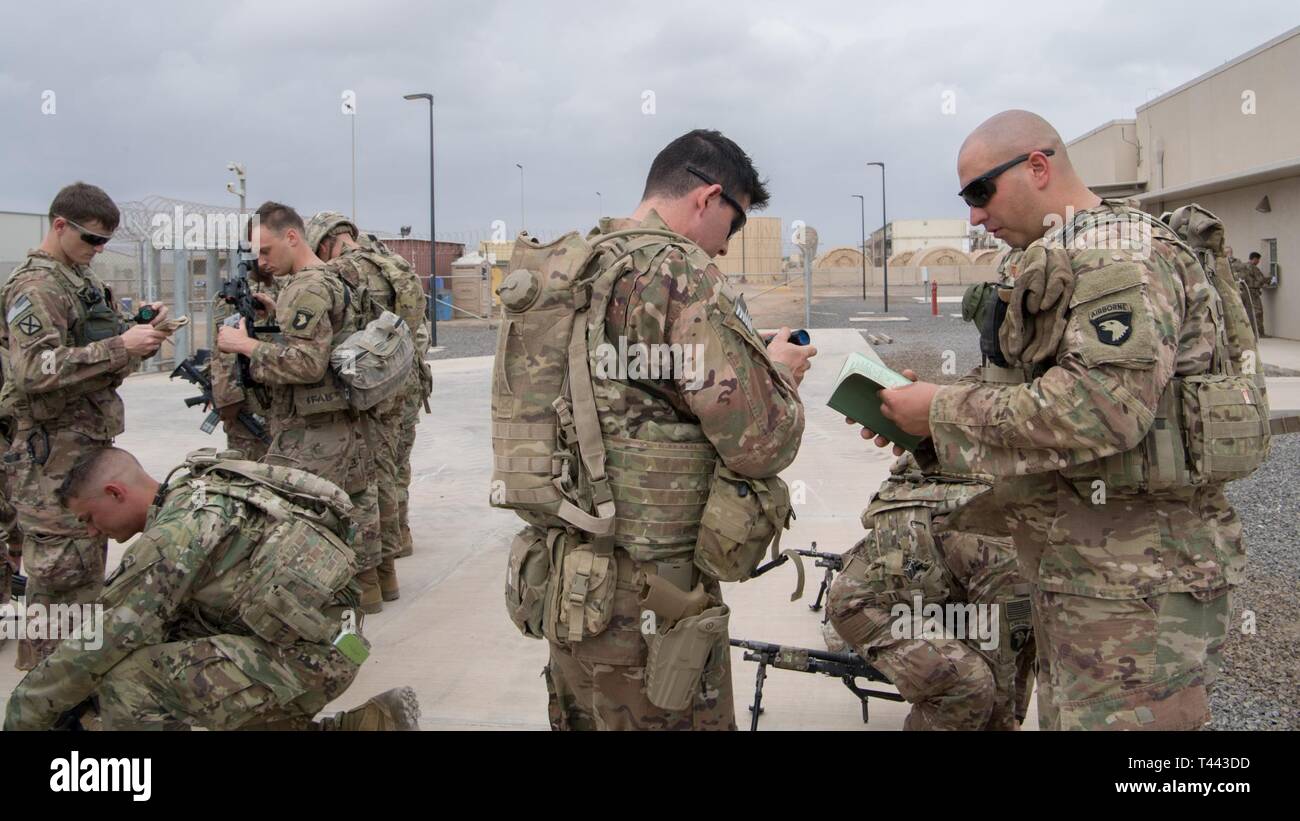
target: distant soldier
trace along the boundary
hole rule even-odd
[[[125,450],[104,448],[85,453],[57,490],[62,504],[93,534],[127,542],[137,534],[103,592],[102,611],[23,679],[8,700],[4,729],[47,729],[94,696],[105,729],[416,729],[420,710],[410,687],[391,690],[344,714],[313,723],[312,718],[349,687],[369,653],[354,610],[359,604],[353,552],[348,543],[351,503],[339,487],[302,471],[239,460],[235,452],[196,451],[160,485]]]
[[[240,411],[247,411],[264,420],[269,419],[271,409],[267,392],[243,388],[237,381],[236,355],[214,352],[210,360],[210,369],[215,407],[221,415],[228,448],[241,451],[248,460],[260,461],[269,449],[269,443],[253,435],[238,419]],[[253,295],[266,294],[273,301],[280,291],[280,280],[256,268],[249,276],[249,286]],[[234,313],[233,306],[219,300],[214,306],[214,316],[218,324]]]
[[[1263,338],[1267,336],[1264,323],[1263,300],[1263,290],[1270,286],[1270,277],[1263,272],[1259,266],[1263,256],[1258,252],[1250,252],[1249,257],[1249,263],[1246,267],[1244,281],[1250,295],[1250,306],[1253,310],[1257,336]]]
[[[258,208],[252,230],[259,267],[284,281],[277,300],[262,295],[263,304],[274,305],[281,336],[276,340],[249,338],[241,319],[237,325],[219,328],[218,350],[250,357],[252,378],[271,389],[271,445],[264,459],[265,463],[300,468],[333,482],[350,494],[360,531],[357,544],[358,576],[363,592],[361,607],[366,613],[377,613],[384,608],[376,570],[381,558],[377,493],[372,458],[365,439],[363,415],[349,407],[346,388],[330,367],[330,354],[346,337],[365,326],[364,295],[319,259],[308,245],[304,221],[291,207],[270,201]]]
[[[90,449],[107,446],[124,430],[124,408],[116,387],[146,358],[155,354],[166,334],[154,327],[166,320],[168,311],[160,302],[149,305],[158,313],[151,323],[129,325],[119,313],[111,291],[88,267],[95,256],[104,250],[119,222],[119,211],[107,194],[98,187],[79,182],[63,188],[49,208],[50,229],[40,247],[31,251],[0,290],[0,349],[3,353],[4,388],[0,395],[0,415],[12,419],[14,437],[4,456],[9,491],[22,535],[22,563],[28,578],[26,604],[41,611],[53,605],[93,602],[103,585],[107,543],[102,536],[88,538],[77,522],[58,506],[52,495],[79,455]],[[30,669],[59,642],[57,637],[19,641],[17,669]],[[51,623],[45,633],[61,632]]]
[[[358,244],[358,228],[349,220],[337,212],[319,212],[307,224],[307,240],[319,257],[349,280],[364,285],[372,303],[379,310],[392,312],[400,317],[414,335],[423,321],[424,298],[418,277],[403,260],[374,246],[364,247]],[[409,450],[402,452],[403,428],[412,408],[417,412],[422,397],[420,371],[423,361],[422,353],[418,350],[403,394],[378,407],[367,429],[370,433],[369,443],[377,465],[378,498],[383,558],[378,567],[378,578],[384,601],[392,601],[400,596],[394,560],[402,553],[401,508],[402,473],[399,459],[407,463],[406,477],[409,483]]]
[[[863,524],[872,531],[850,551],[843,572],[837,575],[828,593],[827,610],[836,632],[862,657],[886,675],[913,707],[903,726],[909,730],[1015,730],[1023,722],[1032,685],[1034,654],[1029,586],[1017,572],[1015,551],[1010,540],[947,529],[948,517],[969,500],[988,490],[989,483],[974,478],[922,473],[911,455],[906,455],[897,462],[863,514]],[[930,636],[916,631],[924,612],[917,612],[918,601],[924,608],[933,605],[962,615],[962,621],[944,622]]]

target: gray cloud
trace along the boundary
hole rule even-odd
[[[230,159],[247,164],[251,202],[274,197],[307,211],[350,208],[350,124],[339,108],[343,89],[357,92],[358,215],[366,227],[427,231],[427,114],[424,105],[403,101],[403,93],[429,91],[436,95],[439,237],[484,238],[498,218],[518,229],[519,175],[514,163],[525,164],[528,228],[546,233],[588,226],[596,217],[598,189],[609,214],[633,209],[651,157],[669,139],[693,127],[717,127],[743,144],[772,183],[770,214],[818,226],[825,245],[857,242],[858,214],[851,193],[868,195],[868,227],[878,223],[879,174],[867,161],[888,162],[891,216],[964,217],[955,189],[955,152],[965,134],[986,116],[1011,106],[1038,110],[1070,139],[1271,38],[1296,24],[1290,3],[1096,3],[1069,11],[1039,3],[709,3],[368,3],[98,4],[67,3],[7,9],[5,54],[0,60],[0,209],[42,211],[58,186],[77,178],[94,181],[122,201],[154,194],[218,204],[234,202],[224,189]],[[41,114],[41,93],[56,92],[57,114]],[[940,112],[944,93],[955,94],[956,115]],[[645,91],[654,92],[656,114],[641,113]]]

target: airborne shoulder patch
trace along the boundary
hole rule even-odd
[[[299,309],[294,316],[291,325],[293,329],[301,331],[307,329],[314,317],[314,313],[305,309]]]
[[[1093,328],[1099,342],[1108,345],[1117,347],[1121,346],[1131,338],[1133,333],[1133,308],[1129,303],[1116,302],[1104,305],[1090,312],[1088,316],[1089,322]]]

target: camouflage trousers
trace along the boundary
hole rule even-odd
[[[848,555],[854,559],[835,579],[827,595],[827,611],[834,630],[860,655],[888,677],[912,708],[903,726],[908,730],[1015,730],[1027,710],[1034,655],[1033,643],[1016,649],[1005,645],[1006,635],[998,634],[997,644],[986,649],[975,638],[895,636],[893,628],[900,617],[894,607],[901,605],[910,613],[919,595],[922,605],[979,604],[996,607],[1020,585],[1015,554],[1008,541],[950,532],[938,535],[933,542],[938,556],[888,555],[871,562],[864,539]],[[933,583],[918,583],[910,589],[901,570],[916,561],[943,565],[926,576]]]
[[[174,730],[201,727],[210,730],[253,729],[308,729],[313,716],[350,686],[359,668],[330,646],[301,642],[284,649],[276,648],[255,637],[220,635],[151,646],[135,651],[110,670],[98,688],[100,714],[105,730]]]
[[[395,464],[397,472],[396,489],[398,500],[399,542],[401,546],[401,552],[408,554],[413,550],[413,541],[409,524],[409,490],[412,478],[411,458],[416,438],[416,429],[422,404],[422,392],[412,392],[403,398],[402,412],[396,446]]]
[[[377,496],[381,535],[382,555],[385,560],[395,558],[402,549],[401,508],[401,473],[398,462],[404,397],[397,397],[386,411],[379,416],[377,425],[371,426],[374,434],[369,444],[373,453],[376,470]]]
[[[548,708],[551,730],[736,730],[730,663],[730,648],[725,633],[707,663],[691,708],[681,711],[667,711],[649,702],[645,690],[648,649],[640,630],[641,608],[637,600],[643,586],[644,570],[621,549],[615,551],[619,571],[610,624],[602,634],[568,646],[550,641],[549,665],[542,671],[548,688]],[[716,581],[706,582],[706,590],[720,601],[720,588]]]
[[[1035,590],[1034,607],[1039,665],[1039,713],[1041,729],[1186,730],[1201,728],[1210,718],[1207,689],[1217,676],[1230,613],[1230,591],[1225,588],[1210,594],[1168,593],[1142,599],[1114,600]]]
[[[92,603],[98,599],[103,583],[107,550],[107,538],[90,538],[84,526],[57,501],[56,492],[79,457],[94,449],[111,445],[111,441],[98,441],[71,431],[59,431],[48,433],[40,427],[19,431],[4,458],[7,479],[22,536],[22,565],[27,576],[26,603],[30,612],[46,612],[51,605]],[[20,639],[16,667],[28,671],[52,652],[61,639]],[[59,635],[56,624],[39,628],[46,635]]]
[[[366,416],[355,417],[347,412],[317,414],[305,419],[278,420],[274,427],[272,442],[262,461],[267,464],[286,466],[304,470],[334,483],[347,493],[354,507],[352,517],[358,533],[354,547],[360,572],[375,568],[380,564],[382,547],[377,486],[373,457],[367,443],[372,434],[366,426],[373,424]]]

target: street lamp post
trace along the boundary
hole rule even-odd
[[[516,162],[516,166],[520,171],[520,206],[521,212],[520,231],[522,232],[525,228],[524,192],[524,165]]]
[[[883,311],[888,314],[888,224],[886,205],[885,174],[885,164],[881,162],[869,162],[868,166],[880,166],[882,175],[882,249],[883,271]]]
[[[433,112],[434,104],[433,95],[425,93],[403,95],[405,100],[425,99],[429,103],[429,146],[430,150],[429,173],[430,209],[430,275],[428,286],[427,314],[431,325],[430,343],[432,347],[437,347],[437,330],[435,305],[436,299],[436,261],[435,182]]]
[[[601,191],[595,191],[598,198],[598,222],[601,217],[603,217],[603,200]]]
[[[856,194],[851,196],[860,200],[861,221],[861,230],[862,242],[861,246],[862,260],[862,292],[864,303],[866,299],[866,281],[867,277],[866,268],[866,246],[865,223],[865,200],[864,195]]]

